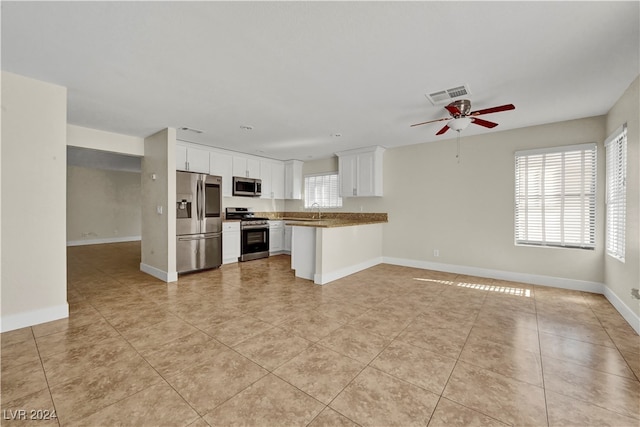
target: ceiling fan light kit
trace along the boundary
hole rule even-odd
[[[461,117],[450,120],[447,124],[447,126],[451,129],[459,132],[460,131],[465,129],[469,126],[468,125],[472,123],[472,119],[468,117]]]

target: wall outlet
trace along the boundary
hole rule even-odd
[[[162,215],[163,211],[163,207],[160,205],[158,205],[157,208],[157,214]]]
[[[438,257],[440,256],[439,253],[439,249],[434,249],[433,251],[433,255],[434,257]]]

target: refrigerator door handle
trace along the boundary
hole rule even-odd
[[[200,237],[196,235],[197,236],[178,236],[178,241],[186,241],[199,240],[202,238]]]
[[[222,233],[221,232],[218,232],[214,233],[208,233],[202,236],[204,237],[201,238],[206,239],[220,238],[222,237]]]
[[[201,220],[204,221],[205,219],[205,207],[206,209],[205,203],[205,199],[206,195],[205,190],[205,179],[201,180],[201,215]]]
[[[201,181],[197,179],[196,184],[196,215],[197,221],[201,221],[202,220],[201,215]],[[199,226],[199,230],[200,232],[200,228]]]
[[[199,201],[199,210],[198,214],[199,216],[199,220],[202,221],[204,220],[204,182],[201,178],[198,182],[200,198]],[[202,228],[202,223],[201,226]]]
[[[188,241],[197,240],[210,239],[223,237],[221,232],[215,232],[217,233],[213,233],[201,234],[191,235],[177,236],[178,240],[181,241]]]
[[[195,200],[196,208],[195,212],[196,220],[199,221],[199,181],[196,181],[196,186],[195,191],[196,189],[196,195]]]

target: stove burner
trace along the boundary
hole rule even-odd
[[[253,212],[248,209],[250,208],[226,208],[226,219],[237,219],[241,221],[241,227],[245,228],[249,226],[268,226],[269,219],[264,217],[255,217]]]

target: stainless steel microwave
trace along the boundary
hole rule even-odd
[[[261,196],[261,180],[252,178],[241,177],[233,176],[233,196],[257,197]]]

